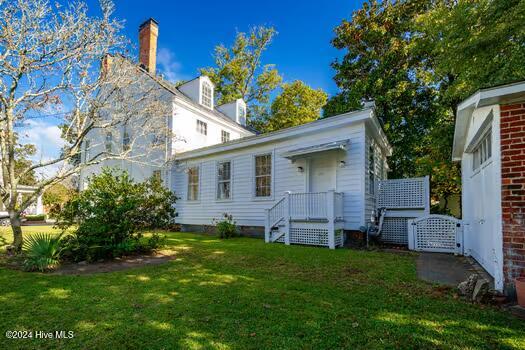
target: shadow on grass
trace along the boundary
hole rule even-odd
[[[415,279],[414,259],[385,254],[270,245],[248,239],[222,241],[193,235],[174,235],[170,241],[181,257],[164,265],[113,273],[84,276],[52,276],[0,270],[0,299],[2,303],[1,330],[17,329],[74,330],[75,338],[54,343],[32,340],[5,343],[18,348],[59,347],[70,349],[93,349],[252,348],[455,348],[519,348],[525,346],[524,323],[491,308],[484,309],[455,300],[448,296],[436,298],[429,294],[430,288]]]

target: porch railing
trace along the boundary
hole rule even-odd
[[[300,193],[288,193],[271,208],[266,210],[265,238],[267,242],[272,242],[284,235],[285,239],[285,243],[289,244],[290,221],[318,221],[326,223],[330,236],[334,236],[334,223],[338,221],[342,221],[344,216],[344,210],[343,206],[344,200],[343,193],[339,193],[334,191],[326,192]],[[271,236],[274,229],[279,231],[277,235]],[[333,242],[333,239],[328,240]]]

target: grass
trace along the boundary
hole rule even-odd
[[[26,273],[0,268],[0,296],[1,306],[0,331],[15,330],[74,331],[74,338],[57,340],[30,339],[18,340],[3,339],[0,343],[10,348],[25,349],[43,348],[50,349],[171,349],[178,348],[203,349],[208,348],[231,349],[348,349],[418,348],[497,349],[525,348],[525,323],[493,308],[469,304],[453,298],[452,293],[437,293],[436,288],[416,279],[414,255],[358,251],[340,249],[333,251],[320,248],[266,244],[260,240],[241,238],[223,240],[196,234],[171,233],[167,235],[170,248],[176,250],[179,258],[162,265],[104,274],[84,276],[56,276],[37,273]],[[26,232],[42,230],[34,227],[25,227]]]

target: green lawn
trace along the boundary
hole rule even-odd
[[[494,349],[525,348],[525,323],[493,308],[473,305],[454,299],[450,293],[443,295],[434,288],[416,279],[414,255],[315,248],[266,244],[260,240],[241,238],[226,240],[195,234],[170,233],[168,239],[170,247],[177,251],[179,258],[164,265],[89,276],[53,276],[44,274],[19,272],[0,268],[0,329],[3,335],[7,330],[75,331],[75,338],[64,340],[1,340],[0,344],[10,348],[119,349],[161,349],[184,348],[256,349],[413,348],[489,348]],[[25,230],[39,231],[32,227]]]

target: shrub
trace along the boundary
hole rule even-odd
[[[74,238],[69,238],[64,241],[65,257],[76,261],[83,260],[92,261],[124,255],[145,250],[145,246],[140,241],[142,229],[163,228],[170,225],[173,221],[175,216],[174,204],[176,200],[175,194],[163,187],[161,181],[153,179],[142,183],[134,183],[127,173],[108,169],[104,169],[102,174],[91,177],[88,188],[68,201],[57,216],[57,226],[63,230],[74,228]]]
[[[235,236],[237,232],[236,222],[233,219],[232,215],[230,215],[226,213],[224,213],[222,218],[220,220],[218,219],[214,219],[215,226],[220,238],[230,238]]]
[[[25,215],[24,218],[28,221],[45,221],[46,219],[46,215],[44,214],[41,214],[37,215]]]
[[[59,264],[59,260],[61,249],[60,239],[61,241],[61,235],[57,235],[42,233],[37,233],[26,238],[24,242],[24,250],[26,254],[26,259],[24,262],[24,268],[29,271],[36,271],[34,270],[45,271],[54,268]]]

